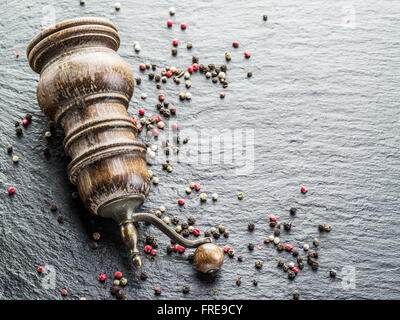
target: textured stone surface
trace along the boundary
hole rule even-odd
[[[125,291],[130,299],[154,298],[153,286],[162,286],[163,294],[156,298],[193,299],[249,298],[254,299],[289,299],[296,289],[304,299],[400,298],[398,240],[400,236],[398,219],[400,186],[399,159],[399,105],[400,43],[399,3],[395,1],[286,1],[205,1],[176,3],[177,12],[173,20],[187,23],[188,29],[182,33],[177,23],[172,30],[165,28],[169,4],[161,0],[150,4],[139,1],[122,1],[121,11],[115,12],[112,1],[88,1],[82,8],[78,1],[5,1],[0,3],[0,104],[1,108],[0,207],[0,298],[5,299],[62,299],[59,291],[65,287],[70,293],[69,298],[110,299],[111,274],[119,269],[130,279]],[[226,76],[230,84],[224,100],[219,99],[220,87],[197,75],[192,77],[192,102],[180,103],[177,95],[180,89],[171,81],[161,90],[178,110],[177,121],[182,126],[181,138],[185,137],[191,130],[248,128],[255,129],[255,137],[246,142],[254,144],[254,169],[247,175],[237,175],[237,165],[218,161],[200,164],[187,163],[175,164],[173,173],[167,175],[157,164],[152,168],[160,178],[160,184],[152,190],[143,210],[156,209],[162,204],[167,207],[166,215],[195,216],[201,229],[225,223],[231,232],[231,238],[217,240],[219,245],[229,244],[246,259],[241,263],[227,257],[222,271],[212,278],[198,275],[183,256],[163,253],[170,241],[151,227],[141,227],[141,247],[146,234],[156,234],[160,245],[159,254],[155,262],[144,259],[144,270],[150,274],[146,281],[140,281],[138,272],[132,268],[114,222],[91,216],[71,195],[75,188],[69,184],[65,171],[68,159],[63,155],[61,130],[46,142],[47,121],[38,108],[35,93],[38,76],[30,70],[24,52],[27,44],[46,24],[80,16],[96,16],[109,18],[119,26],[122,43],[119,53],[137,70],[138,63],[150,61],[159,65],[189,66],[192,54],[199,56],[201,63],[224,63],[224,51],[231,51],[234,56]],[[248,253],[247,242],[258,244],[271,233],[266,219],[272,213],[284,221],[294,220],[292,231],[281,235],[281,240],[299,246],[320,236],[320,270],[314,273],[306,266],[293,282],[275,265],[278,257],[290,261],[288,253],[279,253],[266,246]],[[154,115],[157,91],[144,75],[143,84],[136,89],[129,111],[133,114],[139,105]],[[200,205],[196,194],[185,196],[184,191],[188,180],[200,181],[205,191],[219,193],[219,201]],[[45,289],[35,269],[40,265],[51,265],[56,272],[56,287]],[[14,121],[22,119],[26,112],[32,112],[34,119],[21,138],[14,135]],[[355,289],[342,289],[343,267],[354,267],[356,271]],[[93,251],[89,245],[91,235],[95,230],[103,234],[98,249]],[[175,37],[183,42],[177,57],[170,57],[170,43]],[[5,149],[8,143],[14,144],[14,154],[21,156],[20,164],[14,165]],[[333,232],[319,235],[317,223],[332,224]],[[175,200],[179,197],[188,197],[185,208],[178,208]],[[131,47],[134,40],[141,43],[142,51],[136,55]],[[51,158],[45,158],[40,150],[47,144],[51,148]],[[103,272],[109,275],[106,285],[98,282],[97,276]],[[328,272],[333,267],[340,273],[336,280],[329,279]],[[298,215],[291,220],[288,211],[290,207],[299,207]],[[12,198],[7,195],[6,189],[12,185],[18,190]],[[265,260],[262,270],[254,269],[254,260]],[[300,195],[299,186],[304,184],[310,189],[306,196]],[[59,213],[50,212],[49,207],[52,202],[59,204]],[[195,144],[192,140],[182,151],[196,151]],[[191,287],[189,295],[183,295],[180,288],[185,284]],[[252,234],[247,231],[248,222],[255,222],[256,228]],[[243,58],[243,50],[249,50],[253,55],[248,61]],[[189,52],[184,46],[185,41],[193,41],[193,49]],[[235,194],[240,191],[245,193],[244,200],[238,201]],[[240,41],[240,49],[230,47],[233,40]],[[58,214],[65,215],[64,225],[57,222]],[[18,59],[12,54],[15,48],[22,52]],[[148,94],[147,101],[140,100],[141,91]],[[242,276],[242,285],[238,288],[234,280]],[[264,13],[269,15],[268,23],[261,20]],[[255,73],[252,79],[245,78],[248,71]],[[259,286],[253,287],[252,279],[258,279]]]

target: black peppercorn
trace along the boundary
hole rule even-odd
[[[155,237],[152,235],[147,235],[146,238],[146,243],[149,244],[153,243],[155,241]]]
[[[182,231],[182,235],[185,237],[188,237],[190,235],[190,231],[187,229],[186,229]]]
[[[210,237],[211,236],[211,232],[212,231],[208,230],[204,232],[204,237]]]
[[[213,232],[213,236],[215,239],[219,239],[220,237],[220,233],[219,232],[215,232],[214,234]]]
[[[263,262],[259,260],[258,259],[255,263],[255,267],[258,269],[261,269],[263,265]]]
[[[25,120],[26,119],[29,121],[33,120],[32,119],[32,114],[27,113],[25,116]]]
[[[281,232],[280,229],[276,228],[274,230],[274,236],[277,237],[279,236]]]
[[[222,86],[223,88],[227,88],[228,87],[228,83],[225,81]]]
[[[275,227],[277,224],[277,222],[273,221],[272,220],[269,224],[271,228]]]
[[[8,153],[12,153],[13,151],[13,146],[12,145],[8,145],[7,147],[7,151]]]
[[[183,222],[181,225],[182,229],[185,230],[183,229],[188,229],[189,225],[187,222]]]
[[[268,16],[264,14],[263,17],[263,21],[267,21],[268,20]]]
[[[255,224],[253,223],[249,223],[248,225],[248,229],[249,231],[253,231],[255,228]]]
[[[252,72],[248,72],[247,75],[248,78],[250,78],[254,75],[253,74]]]
[[[159,287],[155,287],[154,290],[155,295],[161,295],[162,289]]]
[[[296,250],[292,250],[292,254],[295,258],[296,257],[299,255],[299,252]]]
[[[117,299],[121,300],[125,300],[125,295],[123,290],[122,289],[118,289],[116,292],[116,295]]]
[[[297,292],[294,292],[293,295],[293,300],[299,300],[300,296],[301,295]]]
[[[146,280],[148,277],[148,273],[146,272],[141,272],[140,277],[141,280]]]
[[[176,115],[176,108],[170,108],[170,111],[171,115]]]
[[[289,231],[291,230],[292,225],[293,224],[289,223],[284,222],[283,225],[284,226],[284,230]]]
[[[171,50],[171,54],[174,56],[176,56],[178,52],[177,48],[173,47]]]
[[[239,276],[236,280],[236,285],[239,286],[240,286],[242,282],[240,277]]]
[[[189,217],[188,220],[188,224],[190,225],[194,225],[196,221],[197,220],[193,217]]]
[[[141,78],[136,78],[136,85],[140,85],[141,83]]]
[[[243,257],[242,256],[238,256],[237,258],[238,262],[242,262],[243,261]]]
[[[63,223],[65,220],[64,216],[60,216],[62,215],[58,216],[57,220],[59,223]]]
[[[94,250],[98,248],[98,243],[94,241],[91,241],[90,243],[90,247]]]
[[[17,127],[15,130],[17,135],[21,135],[23,132],[22,128],[21,127]]]
[[[179,223],[179,217],[177,216],[173,216],[171,220],[172,223],[176,225]]]
[[[295,215],[297,212],[297,208],[292,207],[292,209],[291,207],[289,211],[291,215]]]
[[[20,126],[20,122],[18,121],[15,122],[15,127],[19,127]]]
[[[332,269],[329,271],[330,278],[331,277],[333,278],[336,277],[337,273],[336,270]]]
[[[199,62],[199,58],[194,56],[192,58],[192,63],[194,64]]]
[[[184,294],[188,294],[190,291],[190,287],[186,285],[182,286],[182,291]]]
[[[119,290],[121,289],[117,286],[114,286],[110,288],[110,292],[112,295],[116,295],[118,291]]]
[[[277,265],[279,266],[277,267],[282,267],[284,265],[284,261],[282,260],[278,260]]]
[[[50,210],[53,211],[57,211],[58,210],[58,206],[57,205],[53,203],[53,204],[50,205]]]
[[[225,238],[229,238],[229,231],[225,231],[223,235],[224,237]]]

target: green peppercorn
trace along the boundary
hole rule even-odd
[[[240,191],[237,195],[237,197],[240,201],[241,200],[244,198],[244,194],[241,192]]]
[[[97,241],[100,240],[101,236],[100,233],[96,232],[94,234],[93,232],[92,238],[93,236],[93,240]]]
[[[263,265],[263,262],[261,260],[257,260],[255,263],[255,267],[258,269],[261,269]]]
[[[120,285],[122,286],[126,286],[128,281],[127,279],[123,277],[123,278],[120,279]]]

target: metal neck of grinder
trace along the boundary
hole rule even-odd
[[[109,217],[114,219],[120,226],[121,236],[124,243],[130,250],[130,254],[132,257],[134,266],[140,268],[142,263],[137,245],[138,237],[138,232],[135,224],[138,222],[146,222],[152,224],[169,237],[173,241],[187,248],[196,248],[203,244],[213,242],[210,237],[201,238],[196,240],[189,240],[182,237],[160,219],[154,215],[149,213],[137,213],[136,210],[140,207],[144,200],[144,198],[137,196],[127,198],[117,199],[109,202],[104,205],[98,210],[98,214],[103,217]]]

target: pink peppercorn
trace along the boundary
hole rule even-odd
[[[197,183],[195,185],[194,183],[194,188],[197,192],[198,191],[201,189],[201,185]]]
[[[24,120],[23,118],[22,123],[23,126],[27,126],[29,124],[29,120],[25,119]]]
[[[155,136],[155,137],[159,136],[160,132],[158,129],[153,129],[152,132],[153,136]]]
[[[150,252],[151,255],[154,256],[157,254],[157,251],[154,249],[153,248]]]
[[[294,245],[286,244],[285,243],[284,248],[286,251],[292,251],[294,247],[292,246]]]
[[[144,114],[145,116],[145,110],[142,108],[141,107],[138,111],[139,115],[143,116]]]
[[[308,192],[308,190],[305,186],[301,186],[300,190],[302,194],[303,193],[304,194]]]
[[[196,71],[199,69],[199,66],[196,62],[195,64],[193,64],[192,68],[195,72]]]
[[[9,187],[8,190],[7,189],[9,195],[13,195],[15,193],[16,189],[13,187]]]
[[[62,296],[67,296],[68,295],[68,291],[66,289],[62,289],[60,292]]]
[[[166,22],[167,26],[168,27],[172,27],[173,25],[173,21],[171,20],[167,20],[167,24]]]
[[[158,122],[162,121],[162,117],[158,115],[155,117],[155,121]]]
[[[276,222],[278,220],[277,217],[274,216],[270,216],[269,219],[271,222]]]
[[[167,73],[165,74],[167,78],[170,78],[173,74],[173,72],[171,71],[167,71],[169,72],[165,72]]]
[[[182,30],[185,30],[187,27],[186,23],[181,23],[180,27],[181,27]]]
[[[114,274],[114,278],[117,279],[121,279],[123,276],[122,272],[118,271],[117,270]]]
[[[232,45],[234,48],[238,48],[239,46],[239,42],[238,41],[234,41],[232,44]]]
[[[177,39],[173,39],[175,40],[172,40],[172,45],[175,46],[175,47],[179,45],[179,41]]]
[[[165,100],[165,95],[164,94],[160,94],[158,97],[159,101],[162,102]]]
[[[177,123],[173,123],[171,126],[171,128],[175,131],[179,130],[179,125]]]
[[[299,269],[297,267],[293,267],[291,270],[295,273],[297,274],[299,271]]]
[[[149,245],[146,245],[144,248],[144,252],[147,253],[151,253],[152,249],[153,248]]]
[[[225,252],[227,252],[232,249],[231,248],[229,245],[225,245],[223,248],[224,253]]]
[[[184,205],[185,204],[185,200],[183,199],[179,199],[178,202],[179,205]]]
[[[37,266],[37,271],[38,273],[42,273],[44,271],[44,267],[40,266],[38,268]]]
[[[176,244],[175,246],[175,250],[180,253],[181,253],[185,252],[186,248],[180,245]]]
[[[139,67],[140,70],[142,71],[146,70],[146,65],[144,64],[140,64]]]
[[[15,57],[17,57],[17,59],[20,55],[20,51],[17,49],[13,51],[15,52],[14,53]]]
[[[194,70],[193,67],[188,67],[187,70],[189,73],[193,73]]]
[[[244,52],[244,57],[248,59],[252,56],[251,55],[249,52],[245,51]]]
[[[106,279],[107,278],[105,274],[100,274],[99,277],[99,281],[104,282]]]
[[[193,230],[193,234],[196,236],[199,236],[201,232],[200,229],[196,228]]]

